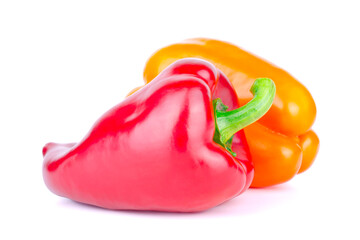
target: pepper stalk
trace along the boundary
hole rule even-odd
[[[250,90],[254,96],[252,100],[245,105],[235,110],[227,111],[228,107],[222,103],[221,99],[219,98],[213,100],[214,113],[215,117],[215,132],[213,140],[222,146],[230,152],[233,156],[237,156],[231,149],[233,135],[237,132],[249,125],[255,122],[263,116],[270,108],[273,102],[275,96],[276,88],[274,83],[271,79],[267,78],[257,78],[253,84]]]

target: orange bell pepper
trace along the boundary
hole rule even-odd
[[[147,84],[170,64],[181,58],[190,57],[200,58],[208,61],[224,72],[231,82],[237,93],[240,106],[245,104],[253,97],[249,90],[256,78],[265,77],[270,78],[275,82],[277,89],[275,99],[271,108],[259,121],[245,128],[245,134],[248,141],[255,170],[255,175],[251,187],[264,187],[286,182],[297,174],[306,170],[311,166],[318,151],[319,140],[316,134],[310,129],[315,119],[316,113],[316,108],[313,98],[307,89],[298,81],[288,73],[266,61],[227,42],[202,38],[188,40],[165,47],[154,53],[148,61],[144,71],[144,79]]]

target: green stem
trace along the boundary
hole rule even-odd
[[[254,96],[252,100],[245,105],[237,109],[230,111],[226,111],[227,107],[223,104],[220,99],[213,100],[216,123],[216,130],[214,138],[214,141],[219,143],[231,152],[231,139],[234,134],[252,123],[256,122],[259,119],[268,111],[271,106],[274,99],[276,90],[274,82],[270,79],[266,78],[259,78],[255,80],[255,81],[250,90]]]

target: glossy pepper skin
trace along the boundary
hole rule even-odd
[[[149,84],[108,111],[97,121],[87,135],[78,143],[63,144],[49,143],[43,148],[44,161],[43,168],[43,177],[48,188],[56,194],[80,202],[110,209],[144,210],[186,212],[202,211],[220,204],[240,194],[248,188],[253,178],[253,170],[248,147],[243,131],[236,132],[232,141],[237,144],[232,150],[236,153],[236,157],[213,140],[215,128],[214,111],[212,103],[213,98],[221,97],[223,102],[228,105],[230,109],[238,107],[236,95],[229,82],[213,65],[203,60],[185,59],[176,62],[167,68]]]
[[[310,129],[315,119],[316,113],[316,107],[312,96],[305,87],[287,72],[256,56],[230,43],[206,38],[197,38],[188,40],[165,47],[155,52],[147,62],[144,72],[144,79],[147,84],[162,71],[165,67],[178,59],[186,57],[195,57],[207,60],[212,63],[224,73],[229,79],[236,91],[240,105],[247,103],[251,97],[249,89],[257,77],[269,77],[276,83],[276,95],[272,107],[258,122],[244,129],[249,145],[255,169],[254,180],[250,186],[255,187],[264,187],[274,185],[288,181],[298,173],[305,171],[312,165],[318,151],[319,140],[316,134]]]

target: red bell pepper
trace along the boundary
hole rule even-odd
[[[186,212],[201,211],[217,205],[238,195],[248,188],[253,178],[253,169],[244,133],[240,129],[261,117],[269,108],[274,97],[275,89],[272,81],[268,79],[260,79],[253,86],[254,99],[242,108],[238,108],[237,97],[227,78],[211,64],[205,61],[196,59],[184,59],[176,62],[167,68],[153,81],[104,114],[95,124],[87,135],[78,143],[64,144],[48,143],[43,149],[44,160],[43,175],[47,187],[56,194],[80,202],[111,209],[148,210]],[[225,106],[216,98],[220,98],[232,111],[227,111]]]

